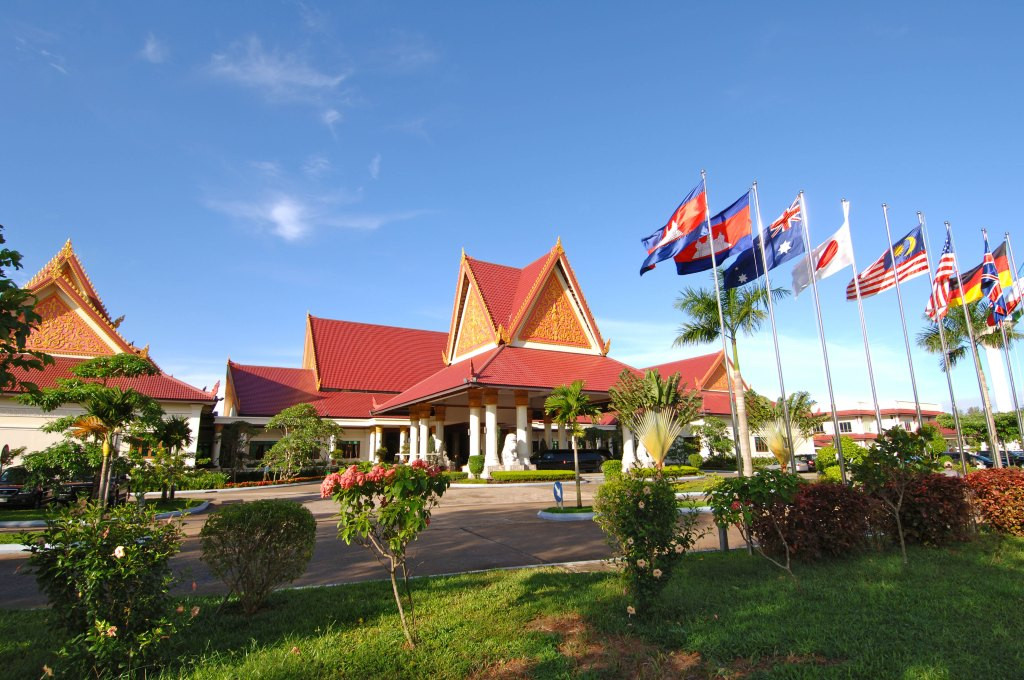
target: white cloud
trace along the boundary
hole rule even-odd
[[[381,70],[396,73],[411,73],[431,67],[440,61],[440,57],[436,50],[430,46],[425,38],[419,34],[404,32],[395,32],[391,44],[376,50],[372,56],[372,61],[376,63]]]
[[[52,68],[63,75],[68,75],[65,57],[43,46],[59,44],[60,38],[57,34],[27,25],[20,25],[17,29],[20,34],[15,36],[15,50],[21,53],[40,58]]]
[[[139,53],[140,57],[151,63],[158,64],[163,63],[168,59],[169,52],[165,44],[159,40],[151,33],[149,33],[143,47]]]
[[[281,170],[279,164],[273,161],[253,161],[251,165],[261,173],[269,177],[276,177],[281,174]]]
[[[342,120],[342,114],[337,110],[332,108],[325,111],[321,114],[321,120],[329,129],[334,136],[335,131],[335,124]]]
[[[308,234],[312,228],[311,215],[308,206],[299,198],[287,195],[280,195],[264,202],[224,201],[210,201],[206,204],[213,209],[233,217],[253,221],[263,228],[287,241],[296,241]]]
[[[428,212],[421,210],[400,212],[349,214],[335,216],[324,220],[324,225],[342,228],[365,230],[376,230],[388,224],[416,218]]]
[[[380,153],[377,153],[373,158],[370,163],[369,168],[369,172],[372,179],[376,180],[379,178],[382,158]]]
[[[207,69],[213,76],[258,90],[269,99],[291,101],[319,101],[325,94],[336,92],[338,87],[348,76],[348,72],[327,73],[314,68],[298,55],[265,50],[258,37],[252,37],[243,44],[237,44],[227,53],[216,53],[212,57]]]
[[[332,167],[330,160],[324,156],[320,155],[315,155],[310,157],[303,163],[302,168],[303,173],[308,176],[314,178],[318,178],[331,171]]]

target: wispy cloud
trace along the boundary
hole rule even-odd
[[[157,39],[153,33],[149,33],[146,38],[143,48],[139,52],[140,57],[151,63],[158,64],[164,63],[167,59],[169,55],[169,50],[163,42]]]
[[[371,64],[379,71],[401,74],[417,72],[435,65],[440,61],[440,56],[437,50],[420,34],[403,31],[397,31],[392,34],[388,43],[384,46],[374,50],[370,57]]]
[[[297,54],[264,49],[261,40],[254,36],[243,43],[235,44],[229,51],[214,54],[208,66],[208,72],[215,77],[257,90],[269,99],[276,101],[293,101],[320,102],[328,94],[337,93],[339,86],[350,76],[346,70],[327,72],[317,69]]]
[[[335,135],[335,125],[342,121],[343,115],[337,110],[333,108],[325,110],[321,115],[321,120],[328,128],[333,135]]]
[[[322,155],[315,155],[308,158],[302,165],[302,172],[307,176],[313,178],[318,178],[330,172],[332,168],[330,160]]]
[[[207,201],[208,207],[229,216],[254,222],[260,227],[265,229],[287,241],[296,241],[307,235],[313,227],[309,208],[300,198],[286,195],[278,195],[268,200],[260,202],[230,201]]]
[[[254,161],[250,164],[262,174],[268,177],[278,177],[281,173],[280,165],[276,162],[272,161]]]
[[[369,173],[372,179],[375,180],[379,179],[382,158],[380,153],[377,153],[370,162],[369,167]]]
[[[63,75],[68,75],[65,58],[51,49],[55,45],[59,43],[59,36],[55,33],[47,31],[26,25],[18,26],[18,33],[15,37],[15,48],[17,52],[43,61],[55,70]]]
[[[392,223],[410,220],[428,213],[430,211],[420,210],[413,210],[401,212],[369,213],[356,213],[339,215],[323,220],[326,225],[340,228],[366,230],[375,230]]]

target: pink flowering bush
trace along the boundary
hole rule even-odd
[[[430,523],[431,512],[450,485],[450,481],[438,466],[416,459],[411,465],[396,465],[363,463],[349,466],[345,471],[327,476],[321,486],[321,497],[334,499],[339,507],[338,536],[348,544],[356,543],[369,549],[388,570],[405,637],[410,646],[414,644],[402,597],[399,592],[397,574],[401,572],[410,618],[414,612],[406,562],[407,547]]]
[[[667,583],[674,567],[692,547],[701,534],[696,527],[697,519],[693,514],[680,515],[671,481],[660,474],[652,478],[643,478],[642,473],[630,472],[602,485],[597,492],[595,520],[605,532],[621,566],[627,592],[639,606],[650,604]]]

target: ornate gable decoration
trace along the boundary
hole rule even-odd
[[[495,341],[493,327],[479,290],[477,286],[469,284],[467,280],[466,292],[463,296],[463,307],[460,315],[455,352],[451,359],[455,360],[471,352]]]
[[[36,305],[36,310],[43,319],[28,338],[27,345],[29,349],[46,351],[51,353],[84,356],[109,355],[115,353],[85,320],[63,301],[58,293],[54,292]]]
[[[546,281],[536,296],[531,313],[517,335],[518,340],[524,343],[538,343],[585,349],[593,349],[591,338],[584,327],[574,297],[559,275],[557,267],[550,272]]]

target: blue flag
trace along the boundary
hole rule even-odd
[[[762,257],[760,243],[761,235],[755,238],[751,249],[743,251],[724,272],[724,289],[736,288],[756,280],[763,276],[767,270],[771,270],[785,262],[805,252],[803,241],[799,230],[793,228],[801,219],[799,201],[795,201],[777,220],[772,223],[763,235],[765,240],[764,257]]]
[[[641,275],[654,268],[657,263],[674,257],[701,237],[707,234],[707,210],[705,185],[703,179],[683,200],[673,213],[666,225],[657,230],[649,236],[641,239],[644,249],[648,253],[641,267]]]

